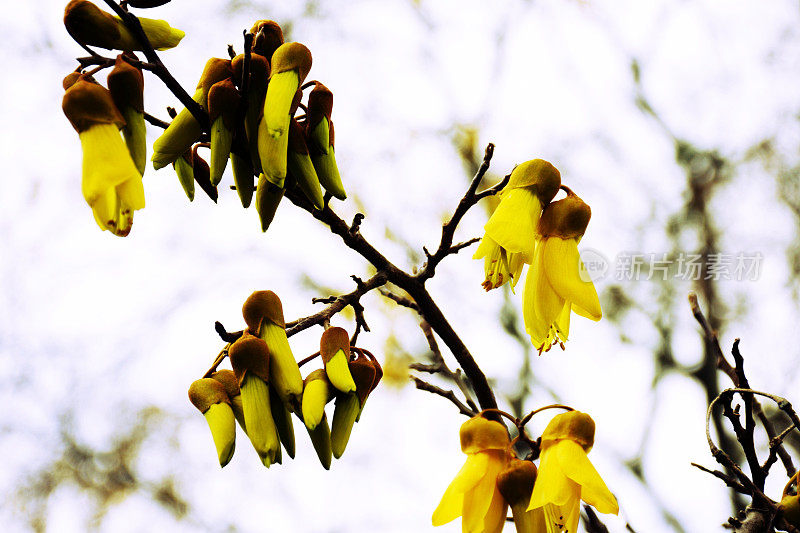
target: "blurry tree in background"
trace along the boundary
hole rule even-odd
[[[483,187],[498,183],[516,164],[538,156],[553,162],[593,209],[592,225],[581,243],[584,261],[596,260],[602,271],[595,279],[605,316],[598,325],[576,320],[568,346],[537,356],[524,329],[520,301],[507,287],[483,294],[481,266],[464,252],[443,262],[428,288],[487,375],[500,405],[517,417],[547,403],[566,403],[593,415],[599,431],[592,457],[621,506],[620,518],[600,516],[609,531],[711,531],[728,525],[741,531],[769,531],[772,525],[755,522],[773,514],[775,502],[800,459],[800,441],[783,404],[746,393],[722,395],[711,414],[711,438],[724,453],[716,466],[705,438],[705,410],[726,387],[755,388],[797,402],[798,290],[800,275],[799,7],[789,0],[765,5],[663,2],[463,2],[456,7],[448,2],[194,2],[190,16],[178,0],[154,11],[188,33],[183,44],[162,58],[183,87],[192,88],[202,58],[241,48],[241,31],[264,17],[281,22],[287,41],[302,41],[314,52],[314,74],[336,93],[336,156],[349,197],[340,214],[345,221],[362,212],[361,233],[406,271],[425,262],[422,244],[434,250],[441,230],[481,164],[488,141],[497,147]],[[4,63],[11,72],[29,72],[27,83],[3,87],[3,116],[21,129],[0,148],[11,168],[1,216],[0,355],[8,371],[0,451],[11,460],[0,481],[7,502],[1,514],[9,530],[59,531],[164,529],[194,531],[430,531],[430,514],[459,464],[457,429],[463,420],[451,403],[406,386],[409,364],[417,378],[430,379],[418,370],[439,362],[435,340],[414,312],[371,292],[360,301],[371,330],[358,337],[383,363],[384,378],[342,459],[326,473],[302,444],[293,464],[265,472],[241,442],[238,460],[219,472],[204,424],[185,401],[185,386],[204,372],[221,346],[212,321],[235,325],[242,300],[254,289],[273,289],[281,294],[287,319],[310,315],[311,298],[352,292],[351,274],[367,280],[375,272],[304,212],[283,204],[265,237],[251,211],[236,209],[236,192],[221,189],[219,207],[199,197],[189,205],[170,170],[144,174],[149,207],[137,214],[136,230],[121,245],[96,231],[81,204],[77,144],[60,114],[60,78],[74,67],[75,46],[63,30],[59,1],[20,6],[14,20],[4,22]],[[146,72],[145,107],[159,117],[179,102]],[[496,200],[464,217],[454,242],[479,237]],[[295,354],[318,350],[316,333],[292,338]],[[348,307],[333,320],[352,332],[355,317]],[[735,278],[737,258],[757,260],[757,267]],[[50,157],[43,158],[29,140],[46,140]],[[431,383],[457,391],[454,382],[441,375]],[[370,502],[368,511],[351,504],[357,497]],[[766,513],[736,514],[750,504]],[[699,297],[694,308],[686,300],[691,290]],[[602,532],[591,518],[581,527]],[[766,477],[752,460],[771,467]]]

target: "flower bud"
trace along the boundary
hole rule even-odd
[[[342,456],[348,443],[353,426],[358,414],[361,411],[359,398],[355,393],[339,394],[336,398],[331,430],[331,443],[333,456],[338,459]]]
[[[272,414],[280,441],[291,459],[295,458],[295,438],[291,413],[281,399],[274,387],[270,387],[270,405]]]
[[[323,197],[320,183],[306,145],[304,131],[297,121],[292,118],[290,122],[288,138],[287,167],[287,172],[291,174],[303,193],[316,209],[321,210],[324,206]]]
[[[262,231],[266,232],[275,216],[278,206],[285,192],[285,188],[277,186],[262,173],[259,176],[257,187],[255,193],[255,204],[259,217]]]
[[[252,48],[253,52],[260,54],[268,59],[272,57],[274,52],[284,43],[284,38],[282,30],[276,22],[271,20],[259,20],[253,26],[250,31],[254,36]]]
[[[322,465],[326,470],[330,469],[332,458],[331,432],[327,418],[323,412],[323,417],[313,430],[307,428],[309,436],[319,459]]]
[[[122,131],[125,142],[138,171],[143,175],[146,167],[146,155],[147,147],[143,100],[143,87],[144,79],[141,71],[126,61],[121,53],[116,59],[114,68],[109,74],[107,78],[108,87],[116,106],[125,118],[126,124]]]
[[[541,237],[555,236],[564,239],[579,237],[584,234],[591,217],[591,208],[576,195],[572,194],[565,198],[549,204],[544,210],[539,221],[538,231]]]
[[[209,119],[211,124],[210,145],[211,154],[210,159],[210,183],[215,186],[221,181],[230,154],[230,150],[233,140],[236,115],[238,111],[240,96],[231,79],[228,78],[214,84],[209,91],[208,102]]]
[[[325,368],[327,376],[331,384],[338,390],[344,393],[356,392],[356,385],[349,369],[350,349],[350,343],[349,336],[344,328],[332,327],[325,330],[320,341],[320,352]]]
[[[308,99],[308,119],[306,127],[306,133],[310,155],[320,183],[330,194],[341,200],[346,199],[346,195],[337,166],[334,151],[334,131],[331,119],[333,96],[330,90],[321,83],[317,83],[315,87],[310,93]]]
[[[333,398],[333,392],[324,369],[317,369],[309,374],[305,379],[302,400],[302,412],[304,423],[309,430],[314,430],[319,423],[321,422],[325,415],[324,409],[326,404]]]
[[[120,18],[101,10],[95,5],[87,0],[71,0],[65,8],[64,23],[67,30],[76,41],[82,44],[110,49],[129,50],[143,50],[143,45],[127,27]],[[138,17],[139,22],[152,47],[157,50],[165,50],[177,46],[184,36],[185,32],[171,27],[167,21]]]
[[[466,454],[472,454],[488,450],[504,450],[508,447],[510,442],[506,428],[499,422],[487,419],[480,415],[478,415],[463,423],[459,432],[462,452]]]
[[[541,159],[534,159],[520,164],[515,167],[512,172],[505,190],[523,187],[534,189],[536,195],[544,207],[554,198],[558,191],[561,184],[561,176],[559,171],[550,163]]]
[[[270,72],[269,61],[263,56],[253,52],[250,56],[249,71],[249,81],[247,85],[247,105],[244,124],[251,158],[250,162],[252,167],[250,171],[251,175],[258,175],[262,170],[259,149],[258,128],[263,114],[264,104]],[[240,54],[231,61],[235,81],[239,84],[243,83],[244,55]]]
[[[231,408],[239,425],[246,431],[246,426],[245,422],[240,389],[237,378],[232,370],[224,369],[213,372],[210,377],[222,384],[228,397]]]
[[[507,466],[497,477],[497,487],[506,502],[511,506],[515,526],[517,533],[534,533],[546,530],[542,509],[527,510],[537,475],[537,468],[532,462],[511,458]]]
[[[568,439],[577,443],[588,453],[594,444],[595,424],[593,420],[588,414],[577,411],[570,411],[555,416],[548,424],[541,436],[541,446],[542,450],[559,440]]]
[[[77,80],[70,85],[63,96],[62,109],[76,131],[80,134],[92,126],[99,124],[113,124],[118,128],[125,126],[125,120],[115,105],[110,93],[107,89],[96,83],[88,80],[81,75]]]
[[[188,392],[190,400],[205,417],[211,431],[217,452],[219,462],[221,467],[225,467],[232,457],[235,447],[235,419],[234,414],[229,404],[229,399],[221,383],[211,378],[203,378],[192,383]]]
[[[243,207],[246,208],[251,204],[253,193],[255,190],[253,178],[254,178],[254,171],[251,161],[242,157],[235,153],[231,153],[230,156],[235,187]]]

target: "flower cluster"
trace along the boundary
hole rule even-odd
[[[320,350],[324,367],[310,372],[304,380],[288,343],[281,302],[273,291],[257,291],[248,298],[243,307],[243,316],[247,327],[241,336],[226,348],[233,370],[217,370],[192,383],[189,389],[189,399],[205,417],[209,425],[216,448],[220,465],[225,466],[232,457],[235,445],[235,420],[242,427],[265,467],[282,461],[282,449],[293,459],[295,454],[295,440],[292,415],[298,417],[305,425],[311,441],[324,468],[329,469],[332,457],[340,458],[346,448],[354,423],[358,421],[368,396],[382,378],[382,368],[369,351],[351,346],[347,332],[337,327],[328,328],[322,336]],[[329,426],[324,406],[335,399],[335,405],[332,422]]]
[[[485,235],[474,256],[475,259],[484,259],[485,280],[482,286],[488,291],[509,283],[513,290],[520,278],[525,263],[530,265],[523,294],[523,313],[526,330],[535,348],[540,352],[549,350],[554,343],[562,344],[568,337],[571,311],[595,321],[600,320],[602,313],[596,291],[579,256],[577,245],[585,231],[591,216],[591,210],[572,190],[562,185],[559,171],[547,161],[535,159],[521,164],[514,168],[506,185],[500,195],[500,203],[485,226]],[[556,201],[552,201],[560,188],[565,189],[567,197]]]
[[[601,513],[618,514],[618,503],[586,456],[594,441],[595,422],[585,413],[570,411],[553,418],[541,436],[539,469],[533,462],[517,458],[504,425],[478,415],[462,425],[460,433],[462,451],[468,455],[466,463],[449,486],[433,514],[432,521],[434,526],[443,525],[461,516],[463,533],[498,533],[502,531],[508,506],[512,509],[516,530],[521,533],[573,533],[577,531],[581,500],[593,506]]]
[[[334,155],[333,93],[319,81],[304,83],[312,64],[311,51],[301,43],[284,41],[282,29],[272,20],[260,20],[254,24],[245,40],[247,51],[231,59],[209,58],[191,100],[197,104],[193,110],[185,108],[178,112],[153,145],[152,166],[157,170],[171,164],[190,201],[194,199],[195,183],[216,202],[220,183],[229,160],[240,201],[246,209],[254,197],[263,232],[267,230],[287,189],[294,190],[318,211],[327,202],[323,192],[342,201],[346,196]],[[148,43],[144,43],[124,20],[102,10],[87,0],[71,0],[65,8],[64,25],[72,37],[85,48],[92,46],[123,51],[107,81],[115,104],[110,106],[100,96],[82,97],[86,83],[96,83],[93,76],[113,62],[98,55],[98,67],[86,73],[80,69],[65,79],[65,88],[81,83],[65,95],[64,111],[81,136],[83,151],[83,190],[100,226],[122,236],[130,232],[134,211],[145,206],[141,184],[146,158],[142,65],[133,51],[164,50],[177,46],[185,33],[170,26],[167,21],[136,17]],[[122,128],[129,155],[121,151],[115,130]],[[164,1],[140,1],[136,7],[155,7]],[[210,148],[207,160],[199,155],[198,148]],[[203,113],[208,113],[208,124],[203,124]],[[302,97],[308,88],[306,104]],[[138,178],[130,170],[135,166]],[[299,108],[305,113],[295,116]]]

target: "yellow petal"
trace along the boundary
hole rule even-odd
[[[549,447],[542,451],[539,470],[528,508],[529,510],[541,507],[547,504],[564,505],[576,496],[574,491],[578,490],[577,484],[566,476],[556,456],[553,452],[553,447]]]
[[[253,446],[261,458],[263,463],[267,466],[273,463],[280,447],[279,439],[271,411],[268,386],[263,380],[250,374],[246,374],[241,385],[241,394],[247,432]]]
[[[524,261],[528,263],[532,262],[539,218],[541,214],[541,205],[534,193],[525,188],[511,189],[503,198],[485,226],[486,233],[491,236],[493,240],[509,252],[519,253],[523,254]]]
[[[261,329],[260,336],[268,345],[271,355],[269,373],[270,371],[270,386],[274,388],[283,402],[292,410],[295,401],[300,398],[303,388],[303,382],[299,368],[290,348],[284,327],[265,321]]]
[[[263,117],[258,126],[258,153],[260,160],[262,172],[266,179],[278,187],[283,188],[287,170],[288,134],[281,135],[276,138],[269,134],[269,129],[266,121]]]
[[[234,414],[230,406],[226,403],[218,403],[210,406],[204,415],[212,434],[221,468],[226,466],[232,457],[235,447],[235,419]]]
[[[289,114],[292,102],[299,86],[299,77],[296,70],[289,70],[272,75],[269,82],[264,103],[264,121],[267,126],[267,133],[274,138],[287,134],[290,120]]]
[[[571,302],[565,302],[561,312],[559,314],[555,321],[554,326],[559,337],[562,341],[566,341],[568,339],[570,322],[570,318],[572,307]]]
[[[485,518],[489,510],[493,495],[496,490],[496,478],[503,466],[502,458],[506,452],[502,450],[491,450],[484,452],[480,452],[474,455],[487,455],[489,459],[485,474],[472,490],[465,493],[462,520],[462,532],[467,533],[482,533]]]
[[[328,382],[324,379],[313,379],[306,384],[303,391],[302,402],[302,413],[305,424],[309,430],[313,430],[321,421],[324,415],[324,408],[328,401],[329,389]]]
[[[325,365],[325,370],[331,384],[340,391],[346,393],[353,392],[357,389],[350,372],[347,359],[344,351],[340,349],[334,355]]]
[[[349,441],[350,435],[356,418],[360,410],[360,401],[355,393],[351,393],[337,398],[331,427],[331,444],[333,456],[338,459],[342,456]]]
[[[495,481],[495,486],[491,501],[483,522],[483,529],[480,531],[487,533],[501,533],[505,524],[508,505],[498,490]]]
[[[551,285],[561,298],[569,301],[586,313],[587,317],[596,321],[603,317],[597,293],[592,282],[582,280],[579,271],[582,265],[577,247],[577,241],[573,239],[563,239],[556,237],[550,237],[544,240],[544,252],[543,259],[546,275]]]
[[[469,455],[466,462],[446,490],[432,517],[433,526],[439,526],[449,522],[462,515],[464,499],[464,493],[474,488],[486,473],[489,462],[489,455],[482,453]]]
[[[547,533],[561,533],[577,531],[577,526],[580,515],[580,499],[578,495],[579,490],[576,485],[574,488],[574,497],[569,500],[565,505],[560,505],[548,504],[544,506],[543,511],[545,522]]]
[[[553,445],[553,451],[557,456],[565,475],[578,484],[581,489],[581,499],[596,508],[598,512],[605,513],[617,514],[619,509],[616,499],[610,491],[590,461],[582,447],[577,443],[567,438]]]
[[[199,139],[203,131],[199,124],[188,109],[183,108],[154,143],[152,159],[153,165],[156,170],[162,168],[175,161],[189,149],[193,143]],[[199,88],[192,97],[197,103],[203,99],[203,90]]]
[[[287,157],[287,167],[295,178],[298,185],[306,197],[313,204],[316,209],[320,210],[324,207],[323,196],[320,182],[310,156],[305,154],[289,151]]]

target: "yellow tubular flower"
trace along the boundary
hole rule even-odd
[[[316,209],[320,210],[324,207],[322,189],[305,141],[303,129],[296,120],[292,118],[288,135],[287,170],[292,176],[303,193]]]
[[[339,391],[343,393],[348,393],[356,391],[356,385],[350,372],[349,366],[350,352],[350,343],[349,336],[344,328],[334,327],[326,329],[321,338],[320,345],[320,353],[325,366],[326,375],[331,384]]]
[[[328,193],[341,200],[346,200],[346,195],[337,166],[334,151],[334,131],[331,119],[333,100],[333,95],[331,91],[318,81],[314,88],[310,93],[308,99],[308,111],[307,136],[310,155],[320,183]]]
[[[261,172],[261,166],[258,148],[258,129],[263,113],[264,102],[270,73],[270,66],[266,57],[253,52],[250,56],[249,70],[250,74],[247,95],[247,109],[244,121],[245,131],[251,158],[252,174],[257,174]],[[238,82],[243,79],[244,55],[240,54],[232,59],[231,63],[234,75],[234,79]]]
[[[232,457],[235,447],[235,420],[233,411],[228,403],[229,399],[222,384],[212,378],[203,378],[192,383],[188,392],[190,400],[204,416],[210,428],[217,452],[219,462],[221,467],[226,466]]]
[[[228,161],[234,134],[235,117],[239,104],[240,96],[232,80],[228,78],[213,85],[210,89],[208,95],[208,103],[209,119],[211,126],[210,141],[210,183],[216,187],[220,182]]]
[[[281,400],[274,388],[270,387],[270,404],[274,422],[281,442],[289,457],[293,459],[295,455],[295,438],[291,413],[286,406]]]
[[[524,263],[533,263],[535,242],[538,236],[537,228],[542,210],[552,199],[558,191],[561,182],[559,171],[548,162],[540,159],[535,159],[521,164],[515,167],[506,186],[500,195],[500,203],[485,226],[485,235],[473,258],[478,259],[484,258],[485,278],[483,285],[487,291],[501,286],[509,280],[513,288],[519,280]]]
[[[143,76],[141,71],[137,68],[125,61],[121,53],[116,59],[114,68],[107,77],[107,84],[115,104],[125,118],[126,124],[122,131],[128,149],[139,173],[144,175],[146,164],[146,128],[144,118],[143,95]]]
[[[331,430],[331,443],[333,455],[337,459],[342,456],[348,443],[351,432],[356,419],[360,411],[360,402],[358,396],[354,392],[337,396],[334,411]]]
[[[246,332],[229,347],[229,358],[240,388],[247,434],[264,465],[268,467],[276,461],[280,453],[280,443],[270,404],[270,394],[268,385],[271,362],[269,349],[264,341]]]
[[[523,296],[523,315],[526,328],[533,344],[540,352],[549,350],[552,344],[568,340],[570,315],[573,310],[578,314],[595,321],[601,320],[602,314],[598,296],[593,284],[586,273],[577,248],[578,242],[585,230],[591,216],[591,210],[582,200],[573,194],[569,194],[566,198],[553,203],[546,208],[539,225],[540,239],[536,244],[534,261],[528,273]]]
[[[263,173],[259,175],[257,186],[255,193],[255,206],[259,216],[262,232],[266,232],[275,216],[278,207],[285,193],[285,189],[274,185]]]
[[[500,423],[483,418],[479,415],[464,423],[460,430],[461,447],[463,452],[467,454],[467,461],[446,490],[432,517],[433,527],[442,525],[462,516],[462,532],[467,533],[498,533],[502,531],[505,521],[507,504],[497,488],[497,477],[509,461],[508,447],[510,443],[505,429]]]
[[[591,449],[594,440],[595,424],[589,415],[576,411],[572,411],[555,416],[548,425],[541,437],[541,456],[538,474],[527,510],[543,509],[547,533],[576,532],[580,514],[580,500],[594,507],[601,513],[617,514],[619,509],[616,499],[611,493],[587,457],[587,452]]]
[[[312,59],[310,51],[303,44],[291,42],[280,45],[272,56],[270,77],[263,108],[263,116],[258,127],[258,150],[264,175],[277,186],[282,187],[286,174],[286,166],[288,143],[288,133],[293,104],[297,91],[311,68]]]
[[[244,414],[242,404],[241,394],[235,374],[232,370],[224,369],[212,373],[210,377],[222,384],[228,397],[231,408],[239,425],[246,431],[246,425],[244,421]]]
[[[139,40],[128,29],[120,18],[103,11],[87,0],[71,0],[65,8],[64,23],[71,36],[80,43],[110,49],[116,49],[130,51],[142,51],[143,47]],[[176,47],[184,36],[185,32],[171,27],[167,21],[141,17],[137,17],[147,38],[155,50],[165,50]]]
[[[133,212],[145,206],[144,192],[141,177],[119,132],[125,121],[116,107],[108,90],[84,78],[79,78],[65,92],[62,104],[63,111],[79,135],[83,153],[82,176],[82,192],[94,215],[96,221],[103,230],[108,230],[118,236],[125,236],[130,232],[133,221]]]
[[[281,301],[273,291],[255,291],[246,301],[243,306],[243,315],[250,331],[259,333],[259,337],[268,345],[271,356],[270,367],[270,383],[286,406],[293,412],[300,408],[300,399],[303,389],[303,382],[298,365],[293,355],[287,339]]]

